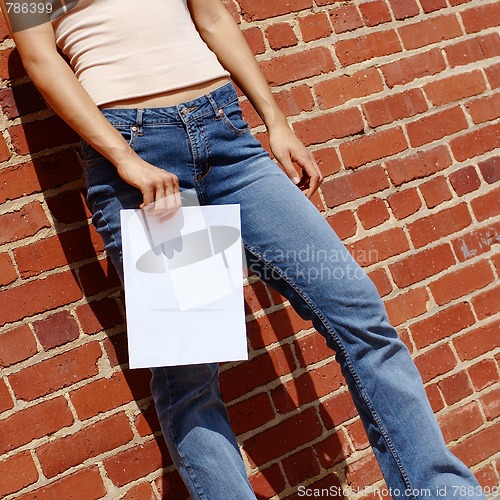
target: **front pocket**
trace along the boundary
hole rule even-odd
[[[219,109],[219,114],[224,124],[233,132],[238,135],[242,135],[251,132],[248,123],[243,119],[242,115],[242,111],[237,100],[225,106],[220,108]]]

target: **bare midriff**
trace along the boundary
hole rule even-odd
[[[229,82],[229,78],[224,76],[213,80],[185,88],[170,91],[153,95],[133,98],[110,102],[99,106],[100,109],[111,108],[145,108],[174,106],[182,103],[187,102],[202,96],[216,89]]]

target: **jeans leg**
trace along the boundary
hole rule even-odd
[[[226,409],[219,392],[217,363],[185,366],[153,368],[151,386],[156,407],[165,440],[175,464],[184,481],[192,498],[212,500],[233,498],[255,500],[255,496],[250,486],[235,437],[230,427]]]

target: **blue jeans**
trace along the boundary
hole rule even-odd
[[[235,90],[230,83],[202,97],[173,107],[137,109],[106,109],[101,111],[143,159],[178,176],[181,189],[195,189],[201,204],[240,204],[243,242],[249,269],[284,295],[303,318],[309,319],[335,353],[387,484],[394,498],[437,498],[436,488],[441,488],[439,498],[453,498],[453,487],[468,487],[466,495],[457,493],[455,498],[484,498],[478,483],[470,471],[448,449],[425,393],[421,378],[407,349],[388,320],[384,305],[373,283],[349,253],[326,221],[313,205],[272,160],[251,133],[242,118]],[[211,500],[256,498],[246,476],[244,465],[219,392],[217,364],[153,368],[152,390],[163,433],[173,459],[192,497]],[[93,214],[93,220],[120,275],[122,267],[119,209],[138,208],[142,200],[140,192],[120,179],[113,165],[82,140],[89,204]],[[420,489],[429,493],[414,493]]]

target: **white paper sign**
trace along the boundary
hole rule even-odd
[[[243,270],[239,204],[238,205],[190,206],[181,208],[169,219],[162,221],[157,217],[141,210],[121,210],[121,216],[129,361],[130,368],[166,366],[228,361],[248,359],[243,294]]]

